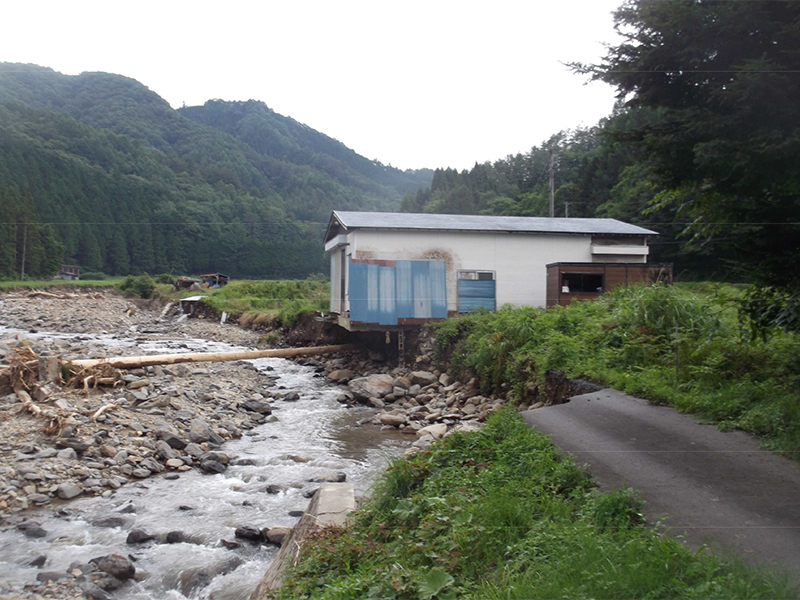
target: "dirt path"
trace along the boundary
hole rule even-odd
[[[573,397],[569,403],[521,413],[526,422],[545,434],[551,435],[555,444],[574,455],[578,464],[586,463],[602,488],[626,486],[639,490],[645,499],[648,519],[653,522],[662,517],[671,535],[683,535],[694,548],[706,543],[715,551],[725,556],[736,555],[748,563],[776,567],[800,582],[800,465],[788,459],[760,449],[753,436],[740,432],[721,432],[713,426],[699,424],[691,417],[606,388],[599,392]]]

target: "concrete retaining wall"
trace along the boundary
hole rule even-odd
[[[317,492],[303,516],[283,543],[279,551],[256,589],[249,600],[262,600],[268,597],[268,592],[279,588],[282,584],[286,568],[297,562],[305,539],[309,534],[322,529],[344,527],[348,517],[355,509],[355,497],[353,485],[344,483],[324,483]]]

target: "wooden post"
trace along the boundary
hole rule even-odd
[[[27,222],[23,226],[23,245],[21,263],[21,274],[20,279],[24,281],[25,273],[26,252]]]
[[[554,217],[555,208],[554,197],[554,155],[555,151],[552,146],[550,149],[549,178],[549,188],[550,192],[549,197],[549,213],[550,219]]]

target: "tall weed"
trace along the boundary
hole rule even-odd
[[[632,286],[611,291],[594,302],[577,302],[565,307],[542,309],[502,307],[498,312],[470,314],[435,326],[438,358],[456,373],[466,369],[479,377],[484,392],[510,393],[521,400],[532,385],[542,387],[547,370],[557,369],[572,377],[588,377],[626,392],[696,413],[727,428],[740,428],[761,435],[769,446],[789,453],[800,449],[800,336],[779,331],[767,341],[743,336],[731,298],[742,293],[740,288],[703,287],[697,284],[700,294],[678,286]]]

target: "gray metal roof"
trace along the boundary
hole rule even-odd
[[[603,218],[563,218],[467,215],[363,212],[333,211],[331,225],[336,218],[346,229],[391,229],[499,232],[585,234],[636,235],[658,235],[656,232],[613,219]]]

